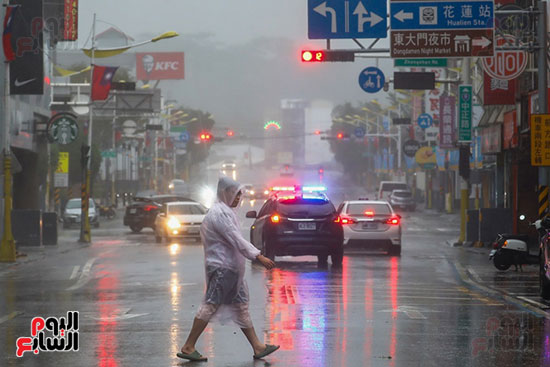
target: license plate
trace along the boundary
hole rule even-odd
[[[298,229],[301,230],[316,230],[316,224],[314,223],[299,223],[298,225]]]
[[[134,208],[132,209],[130,209],[129,212],[131,214],[135,214],[136,213],[136,209]]]
[[[377,228],[377,224],[375,223],[364,223],[362,227],[364,229],[375,229]]]
[[[199,230],[195,228],[190,228],[186,229],[186,232],[190,234],[195,234],[199,233]]]

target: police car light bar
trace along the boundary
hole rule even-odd
[[[303,186],[302,189],[302,191],[307,192],[323,192],[327,191],[327,188],[323,186]]]

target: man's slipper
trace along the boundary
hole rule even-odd
[[[183,352],[177,353],[177,356],[180,358],[189,360],[194,361],[202,361],[206,362],[207,360],[207,358],[203,356],[197,351],[195,349],[195,351],[189,354],[181,353]]]
[[[272,345],[266,344],[266,347],[264,351],[260,353],[253,355],[254,359],[260,359],[274,352],[280,348],[280,346],[278,345]]]

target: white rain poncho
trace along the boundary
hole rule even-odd
[[[237,195],[243,188],[240,184],[226,177],[221,177],[218,183],[217,194],[217,200],[210,209],[203,221],[201,228],[201,238],[203,243],[205,256],[205,267],[207,288],[204,300],[197,314],[197,318],[208,321],[214,316],[214,319],[223,323],[228,320],[232,320],[243,328],[253,327],[248,312],[248,304],[249,298],[247,285],[244,278],[246,259],[254,260],[261,252],[242,236],[238,219],[234,209],[230,207]]]

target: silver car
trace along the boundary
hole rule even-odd
[[[63,214],[63,228],[69,228],[73,225],[80,225],[81,219],[81,198],[73,198],[68,201],[65,207]],[[91,197],[89,201],[88,215],[90,224],[97,228],[99,227],[99,214],[94,201]]]
[[[408,190],[393,190],[389,196],[388,195],[388,200],[390,204],[393,208],[398,209],[414,211],[416,208],[416,204],[413,197],[412,192]]]

